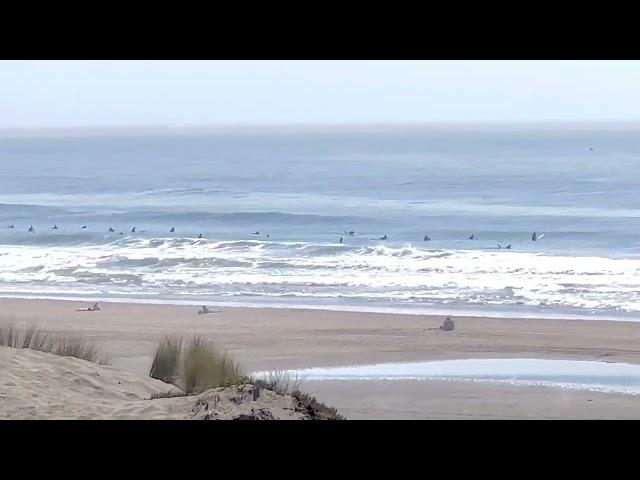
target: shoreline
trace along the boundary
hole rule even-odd
[[[84,296],[80,295],[14,294],[0,293],[0,300],[34,300],[106,303],[148,305],[187,306],[203,306],[230,308],[244,308],[290,310],[313,310],[344,313],[370,313],[396,315],[429,316],[461,316],[467,318],[488,318],[540,320],[571,320],[594,321],[629,322],[640,322],[640,313],[622,312],[617,316],[605,313],[582,314],[559,311],[555,313],[550,312],[546,313],[506,308],[505,310],[486,308],[484,306],[460,305],[420,306],[406,305],[400,307],[357,305],[334,305],[256,302],[196,300],[149,298]]]

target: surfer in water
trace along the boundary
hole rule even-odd
[[[114,230],[111,226],[108,231],[109,232],[114,232]]]
[[[34,227],[31,224],[28,230],[29,232],[34,233],[35,233]]]
[[[136,231],[136,226],[134,226],[131,231],[133,233],[137,232]]]
[[[475,234],[472,234],[469,238],[469,240],[475,240]]]
[[[424,236],[424,241],[430,241],[431,239],[428,234]]]
[[[499,249],[503,249],[502,248],[501,244],[497,244],[497,248]]]
[[[260,235],[260,232],[258,231],[251,233],[254,235]]]
[[[198,237],[200,239],[204,238],[203,237],[203,235],[201,232]]]
[[[387,240],[388,238],[389,237],[385,234],[382,238],[381,236],[379,240]]]
[[[55,224],[52,228],[52,230],[57,230],[58,228],[57,224],[56,226]]]
[[[170,233],[174,233],[175,232],[175,228],[173,227],[171,227],[170,232]]]
[[[343,243],[343,239],[342,235],[339,239],[339,243],[342,244]]]
[[[14,229],[15,228],[14,225],[9,225],[5,228]]]
[[[532,241],[536,241],[537,239],[537,234],[535,231],[532,235]]]
[[[509,244],[504,248],[508,249],[511,249],[511,244]]]
[[[80,228],[83,229],[87,229],[87,225],[84,225]]]

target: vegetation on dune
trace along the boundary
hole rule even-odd
[[[186,395],[195,395],[213,388],[249,384],[255,386],[254,395],[257,399],[260,389],[270,390],[278,394],[291,396],[294,402],[294,409],[312,419],[344,419],[335,408],[328,407],[309,394],[302,392],[301,388],[302,382],[300,378],[284,370],[273,370],[259,377],[250,377],[244,374],[236,362],[225,352],[221,352],[210,341],[194,335],[188,342],[180,337],[166,337],[161,340],[157,348],[150,371],[150,376],[174,385],[181,389]],[[180,394],[167,392],[152,396],[152,398],[164,398],[181,395]]]
[[[170,337],[163,338],[158,345],[150,371],[150,376],[175,385],[187,394],[197,394],[209,389],[213,388],[246,383],[246,378],[242,373],[237,363],[228,356],[226,352],[222,353],[210,342],[198,336],[194,336],[186,343],[182,338]]]
[[[109,363],[108,358],[103,355],[98,347],[91,342],[75,336],[67,336],[60,334],[53,334],[37,327],[29,327],[23,330],[15,327],[15,325],[0,325],[0,346],[4,346],[19,349],[30,349],[62,356],[70,356],[96,363],[104,365]]]

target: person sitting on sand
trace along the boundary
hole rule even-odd
[[[453,331],[455,327],[454,322],[449,318],[451,317],[447,317],[440,328],[440,330],[447,331]]]
[[[101,307],[97,304],[99,303],[94,303],[94,305],[86,308],[82,308],[75,310],[78,311],[100,311],[101,309]]]

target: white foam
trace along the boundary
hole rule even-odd
[[[82,290],[90,288],[105,295],[109,282],[121,294],[142,292],[151,294],[286,297],[317,300],[343,299],[348,300],[443,304],[548,306],[571,308],[640,311],[640,260],[545,255],[525,252],[506,252],[471,250],[427,250],[408,245],[398,248],[382,246],[348,248],[330,244],[290,242],[226,241],[152,239],[148,240],[125,240],[103,245],[51,247],[35,246],[0,246],[0,290],[9,291],[18,286],[36,292],[47,286],[76,284]]]

